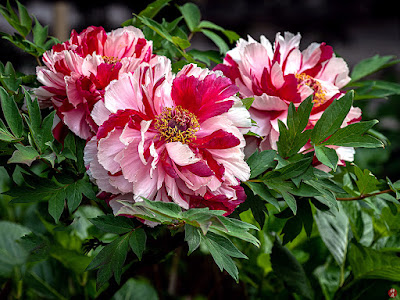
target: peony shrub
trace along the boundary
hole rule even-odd
[[[388,147],[388,139],[372,127],[379,122],[368,118],[368,110],[360,111],[364,100],[400,95],[398,83],[364,78],[399,62],[391,56],[376,56],[361,61],[352,69],[324,43],[314,43],[300,50],[300,34],[277,33],[273,46],[266,37],[242,39],[234,32],[202,19],[199,8],[190,2],[178,7],[180,17],[157,22],[154,18],[169,1],[157,0],[118,28],[108,32],[102,27],[90,26],[79,33],[73,30],[69,41],[58,41],[17,1],[18,15],[10,3],[0,7],[0,12],[16,32],[2,37],[38,59],[36,74],[24,74],[15,70],[11,63],[0,64],[0,217],[0,294],[2,299],[106,299],[211,298],[215,297],[253,299],[350,299],[363,296],[381,298],[394,295],[400,272],[398,228],[400,181],[379,179],[369,170],[360,167],[370,148]],[[214,50],[197,50],[191,39],[202,34],[216,44]]]

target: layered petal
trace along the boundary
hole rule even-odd
[[[223,64],[217,65],[215,69],[221,71],[238,86],[241,98],[254,97],[254,100],[249,110],[251,117],[257,124],[250,129],[261,137],[258,143],[261,150],[272,149],[277,149],[276,144],[279,138],[279,132],[278,119],[286,123],[286,118],[290,102],[297,107],[309,96],[313,96],[313,107],[307,129],[313,128],[325,110],[333,101],[344,94],[341,90],[350,80],[348,66],[343,59],[335,56],[332,48],[324,43],[312,43],[302,52],[299,47],[301,35],[285,32],[282,36],[279,32],[275,38],[274,46],[262,35],[259,43],[249,36],[247,40],[240,39],[234,49],[228,51]],[[357,108],[352,108],[342,125],[343,126],[361,120],[361,110]],[[344,157],[351,158],[350,154]]]
[[[88,171],[96,182],[101,182],[108,192],[115,187],[119,187],[115,194],[133,194],[133,201],[139,201],[143,198],[168,202],[173,201],[185,209],[192,207],[207,207],[224,210],[228,214],[246,198],[239,185],[240,180],[247,180],[251,172],[244,160],[244,151],[245,142],[242,131],[250,129],[250,115],[236,96],[238,89],[231,81],[220,73],[198,68],[194,65],[188,65],[173,79],[170,62],[166,59],[158,59],[154,64],[142,63],[134,73],[122,75],[107,87],[104,96],[104,105],[99,102],[94,106],[92,117],[99,126],[96,138],[97,150],[93,150],[94,141],[89,145],[85,153],[96,157],[86,159],[89,163]],[[118,211],[122,210],[121,201],[113,204]]]

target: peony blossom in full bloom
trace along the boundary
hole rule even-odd
[[[98,127],[91,117],[90,114],[95,104],[99,101],[103,101],[105,89],[111,81],[119,78],[120,74],[134,71],[140,63],[150,61],[154,56],[152,52],[152,42],[146,40],[140,30],[132,26],[122,28],[106,33],[102,27],[91,26],[84,30],[79,35],[76,31],[72,31],[70,39],[62,44],[58,44],[42,55],[45,66],[37,68],[37,79],[44,85],[36,90],[36,94],[42,107],[51,105],[57,110],[57,115],[70,130],[83,139],[87,139],[96,134]],[[61,122],[54,133],[58,137],[57,129],[63,124]]]
[[[103,192],[119,195],[118,201],[111,200],[110,204],[117,214],[122,201],[140,201],[144,198],[169,202],[173,201],[185,209],[196,207],[225,210],[228,215],[246,198],[243,188],[239,184],[249,178],[250,170],[244,159],[244,151],[245,141],[243,135],[250,127],[250,115],[236,95],[238,89],[230,80],[221,74],[202,69],[192,64],[184,67],[174,78],[171,72],[171,63],[167,58],[157,57],[158,62],[152,65],[144,63],[133,73],[124,74],[106,88],[104,103],[98,102],[93,109],[92,117],[99,127],[97,134],[88,143],[85,149],[85,160],[89,174]]]
[[[274,46],[262,35],[259,43],[249,36],[248,41],[240,39],[236,47],[227,53],[223,64],[218,65],[214,70],[220,70],[239,86],[241,98],[254,97],[254,101],[250,109],[251,118],[257,122],[257,126],[253,127],[252,131],[261,136],[263,140],[259,144],[253,137],[251,142],[262,150],[271,149],[277,149],[277,142],[279,138],[278,119],[286,123],[288,108],[291,101],[297,108],[308,96],[313,95],[313,107],[307,129],[313,128],[327,107],[335,100],[344,94],[340,91],[350,80],[348,66],[343,59],[335,56],[331,47],[323,43],[313,43],[301,52],[299,48],[301,36],[285,32],[283,37],[279,32],[276,37]],[[361,112],[359,108],[352,107],[342,126],[361,120]],[[354,148],[338,147],[336,150],[341,160],[353,160]]]

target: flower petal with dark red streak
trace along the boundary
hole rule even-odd
[[[199,148],[208,149],[225,149],[234,147],[239,145],[240,144],[240,140],[231,133],[226,132],[220,129],[207,136],[200,138],[195,139],[191,144]]]

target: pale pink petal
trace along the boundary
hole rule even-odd
[[[280,89],[283,85],[285,82],[283,75],[283,73],[281,67],[278,62],[275,62],[271,69],[271,81],[273,85],[276,89]]]
[[[167,151],[169,156],[176,164],[180,166],[184,166],[195,163],[201,160],[197,157],[196,156],[187,144],[183,144],[180,142],[170,142],[165,145]]]
[[[109,133],[107,137],[99,140],[98,143],[98,158],[101,165],[110,172],[114,174],[120,171],[121,167],[119,163],[115,161],[114,157],[124,149],[124,144],[120,142],[119,137],[123,129],[115,129]]]
[[[105,106],[104,102],[102,101],[98,101],[94,106],[92,111],[91,116],[97,125],[101,125],[107,120],[111,113]]]
[[[80,107],[70,111],[62,112],[63,116],[63,120],[64,122],[72,132],[83,139],[87,139],[93,136],[90,128],[86,121],[87,112],[86,109],[80,106]]]
[[[131,109],[141,111],[144,109],[142,101],[142,97],[140,91],[139,84],[137,80],[133,74],[129,73],[121,75],[119,79],[110,83],[106,89],[104,100],[106,108],[113,113],[115,113],[119,110],[126,109]]]
[[[326,81],[331,83],[335,85],[339,88],[343,87],[351,80],[349,76],[348,77],[349,71],[347,64],[342,58],[337,57],[333,57],[327,62],[321,70],[316,77],[317,78],[322,81]]]

